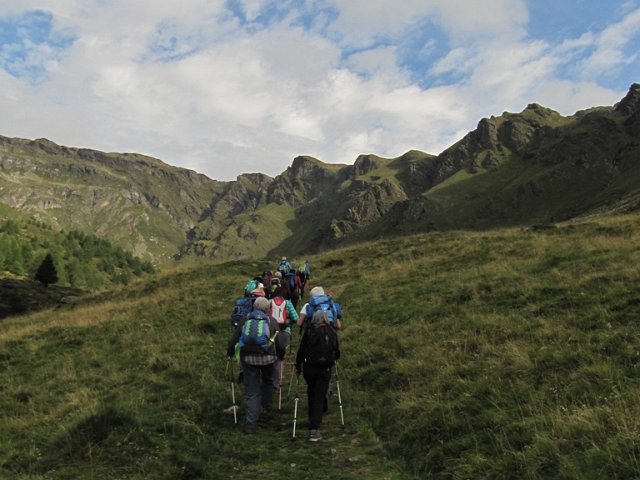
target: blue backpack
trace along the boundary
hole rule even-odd
[[[247,317],[251,313],[253,309],[253,304],[256,298],[250,297],[239,297],[235,302],[231,315],[231,325],[235,328],[241,320]]]
[[[317,310],[321,310],[325,312],[329,323],[333,326],[335,326],[337,320],[341,315],[340,305],[332,300],[331,296],[325,295],[312,296],[306,309],[306,321],[311,321],[313,315]]]
[[[259,346],[266,350],[270,347],[270,341],[269,318],[264,312],[258,311],[252,311],[248,316],[243,326],[239,341],[240,348],[247,346]]]
[[[281,260],[276,267],[276,270],[281,272],[283,275],[289,272],[292,268],[290,262],[286,260]]]

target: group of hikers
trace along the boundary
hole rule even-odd
[[[311,268],[308,261],[296,268],[283,256],[273,271],[266,271],[248,281],[242,297],[236,300],[231,317],[233,333],[228,343],[228,366],[234,356],[240,363],[239,381],[244,385],[246,399],[245,418],[243,431],[248,434],[256,434],[259,418],[269,418],[273,411],[275,391],[279,391],[281,400],[287,350],[291,351],[292,330],[297,326],[301,335],[294,362],[297,383],[301,372],[307,385],[309,426],[309,440],[314,442],[323,439],[320,430],[323,414],[328,409],[327,400],[332,373],[340,354],[337,332],[341,327],[342,314],[340,306],[322,286],[315,286],[309,290],[309,300],[298,312],[297,307],[311,278]],[[293,433],[295,438],[297,399],[296,393]],[[232,379],[233,411],[235,416],[235,396]]]

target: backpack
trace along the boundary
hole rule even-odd
[[[295,272],[290,272],[284,275],[284,281],[289,291],[291,297],[299,297],[300,294],[296,279],[297,278]]]
[[[258,280],[255,278],[251,278],[247,283],[245,287],[245,295],[249,296],[250,294],[251,296],[251,292],[257,289],[259,284]]]
[[[288,315],[286,307],[286,300],[281,297],[274,297],[270,302],[270,309],[269,307],[268,315],[274,318],[278,323],[281,328],[285,328],[287,325],[287,317]]]
[[[297,270],[302,280],[305,281],[309,280],[311,277],[311,268],[309,263],[305,261],[305,263],[299,265],[299,266]]]
[[[257,311],[252,311],[248,316],[243,326],[239,341],[240,348],[247,346],[259,346],[266,350],[270,345],[269,317],[263,312]]]
[[[281,260],[278,265],[276,269],[282,273],[284,275],[288,273],[291,269],[291,264],[286,260]]]
[[[249,313],[253,310],[253,304],[256,298],[250,297],[239,297],[235,302],[231,315],[231,323],[234,328],[238,325],[242,319],[246,318]]]
[[[328,322],[332,325],[335,325],[337,318],[341,315],[339,305],[333,301],[331,297],[327,295],[312,296],[309,302],[305,313],[309,322],[316,311],[321,310],[326,313]]]
[[[307,336],[305,354],[305,362],[314,367],[323,368],[331,368],[335,363],[335,355],[337,347],[337,336],[334,329],[330,325],[324,324],[318,325],[314,324],[310,328],[306,329],[305,334]]]

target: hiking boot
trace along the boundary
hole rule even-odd
[[[257,430],[257,425],[253,425],[245,424],[243,431],[246,434],[256,434]]]
[[[309,439],[309,441],[313,442],[317,442],[321,440],[322,440],[322,436],[319,430],[310,430]]]
[[[271,407],[271,409],[266,409],[264,407],[259,417],[258,422],[262,424],[263,423],[269,423],[274,417],[274,411]]]

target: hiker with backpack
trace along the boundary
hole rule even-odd
[[[270,301],[270,306],[267,314],[278,322],[279,332],[276,343],[276,349],[277,359],[274,365],[274,388],[279,389],[281,394],[284,371],[284,358],[286,353],[286,349],[289,345],[291,340],[291,325],[297,324],[298,316],[296,310],[291,301],[285,298],[285,292],[283,288],[279,287],[273,292],[273,297]]]
[[[291,301],[292,304],[296,309],[298,304],[301,293],[302,287],[300,279],[294,270],[291,270],[283,276],[282,285],[285,290],[286,294],[286,298]]]
[[[330,325],[336,329],[341,329],[341,325],[342,313],[340,304],[334,300],[330,295],[326,294],[324,288],[319,285],[311,289],[309,302],[302,307],[297,324],[302,330],[307,327],[306,323],[311,320],[315,312],[319,310],[324,311],[327,316],[327,320]]]
[[[323,439],[320,430],[322,422],[323,413],[327,411],[327,394],[330,382],[332,368],[340,357],[340,353],[337,333],[333,327],[329,324],[326,312],[318,309],[313,316],[301,339],[296,358],[296,371],[298,375],[302,372],[307,385],[308,399],[309,431],[309,440],[315,442]]]
[[[305,260],[304,264],[300,264],[298,268],[298,274],[300,277],[303,288],[303,292],[307,283],[311,278],[311,268],[310,264],[308,260]]]
[[[265,296],[265,287],[262,281],[262,276],[256,276],[248,281],[245,286],[244,295],[248,297],[252,297]]]
[[[283,276],[290,271],[291,271],[292,267],[290,263],[287,259],[287,257],[282,257],[278,264],[276,266],[276,271],[280,272],[282,276]]]
[[[234,357],[238,348],[242,371],[243,382],[246,394],[246,406],[244,432],[248,434],[256,433],[258,421],[262,411],[268,416],[273,408],[273,386],[274,364],[277,359],[275,342],[280,329],[276,320],[268,316],[269,300],[263,297],[255,298],[252,312],[239,322],[229,340],[227,354],[229,358]]]

